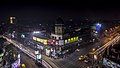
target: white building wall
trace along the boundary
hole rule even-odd
[[[51,38],[55,37],[53,38],[57,40],[58,40],[63,39],[62,35],[51,34]],[[61,39],[59,39],[59,38],[60,38]]]

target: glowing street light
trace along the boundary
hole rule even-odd
[[[92,51],[95,51],[95,48],[93,48]]]
[[[106,33],[108,30],[105,30]]]
[[[99,31],[102,25],[99,23],[97,23],[96,26],[96,30]]]
[[[20,54],[18,54],[18,59],[20,59]]]
[[[101,27],[101,25],[102,24],[98,23],[95,25]]]
[[[94,59],[97,60],[97,55],[94,55]]]

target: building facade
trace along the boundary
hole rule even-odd
[[[120,44],[115,44],[117,45],[110,46],[110,47],[106,49],[103,60],[103,65],[108,68],[111,68],[109,67],[114,68],[120,68],[120,52],[119,47],[120,49]]]

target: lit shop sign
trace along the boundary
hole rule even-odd
[[[47,45],[47,39],[43,39],[35,37],[33,37],[33,41],[34,39],[36,41],[44,44]]]
[[[50,46],[51,44],[54,45],[56,44],[56,40],[50,39],[49,38],[48,43]]]
[[[49,56],[50,56],[50,50],[48,49],[46,49],[46,55]]]
[[[20,59],[18,59],[12,64],[12,68],[18,68],[20,65]]]
[[[37,38],[36,37],[32,37],[34,38],[32,39],[36,41]]]
[[[41,54],[37,54],[36,57],[39,61],[42,57]]]
[[[40,38],[34,37],[33,36],[33,40],[44,44],[47,45],[47,44],[52,45],[63,45],[68,43],[72,43],[73,42],[78,41],[78,37],[74,37],[64,40],[60,40],[48,39],[49,40]]]
[[[64,41],[66,43],[64,44],[71,43],[77,41],[78,41],[78,37],[73,37],[71,38],[70,38]]]
[[[59,45],[64,45],[64,40],[59,40]]]
[[[35,54],[39,54],[39,51],[35,51]]]
[[[49,39],[48,42],[48,44],[53,45],[64,45],[64,40],[57,40]]]

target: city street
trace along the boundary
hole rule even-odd
[[[8,37],[3,37],[7,39],[7,41],[13,44],[14,45],[16,45],[14,46],[18,48],[22,51],[20,52],[23,52],[28,55],[31,59],[35,60],[36,58],[34,52],[36,51],[30,48],[28,48],[19,43],[15,41],[11,41],[13,40],[7,38]],[[45,66],[47,68],[51,68],[51,67],[48,63],[43,60],[42,61],[43,66]]]
[[[108,3],[108,1],[84,1],[76,1],[72,0],[68,1],[64,0],[56,1],[40,1],[42,0],[35,1],[29,0],[31,1],[21,1],[15,0],[17,1],[5,1],[5,2],[1,0],[0,9],[1,9],[0,14],[0,68],[2,67],[6,68],[10,67],[11,68],[19,68],[17,67],[24,68],[120,68],[120,46],[119,48],[120,42],[120,6],[119,2],[115,1]]]
[[[36,65],[34,60],[32,59],[27,55],[21,51],[17,48],[16,49],[20,54],[21,58],[20,56],[21,63],[22,64],[20,65],[25,64],[26,68],[45,68],[43,67],[39,67]]]
[[[49,57],[42,55],[43,59],[47,61],[50,65],[54,66],[54,68],[57,66],[59,68],[63,67],[68,68],[74,68],[72,67],[76,68],[80,67],[80,64],[81,66],[81,67],[84,66],[85,66],[83,62],[82,66],[81,64],[81,62],[77,59],[81,56],[79,55],[83,55],[89,53],[90,50],[92,50],[90,49],[95,47],[100,43],[96,43],[98,44],[87,46],[86,48],[80,49],[80,51],[79,52],[75,52],[67,57],[68,58],[58,59],[54,59],[56,60],[49,58],[51,57]],[[27,47],[21,45],[22,48],[24,48],[33,53],[36,51],[34,50],[29,47],[25,48]],[[21,44],[17,42],[16,42],[17,44]],[[15,41],[13,41],[14,42],[15,44]],[[90,46],[91,46],[91,47],[90,48]]]
[[[80,47],[79,52],[75,52],[67,56],[66,58],[56,59],[51,58],[44,55],[42,55],[42,58],[45,60],[51,65],[55,68],[57,67],[60,68],[65,68],[63,67],[68,68],[76,68],[81,67],[82,68],[83,66],[86,67],[87,67],[91,64],[87,64],[78,60],[81,55],[85,55],[90,53],[88,52],[91,52],[93,48],[97,48],[99,46],[100,48],[101,44],[105,44],[107,42],[103,43],[100,43],[105,40],[107,40],[107,37],[104,38],[100,40],[102,41],[97,42],[94,43],[90,45],[86,44],[87,45],[83,48],[81,48]],[[14,40],[13,39],[13,43],[19,44],[21,47],[26,49],[32,53],[34,54],[35,50],[31,49],[29,46],[27,47],[23,45],[22,45],[18,42]],[[116,36],[116,34],[112,35],[115,36]],[[115,31],[114,33],[116,33]]]

